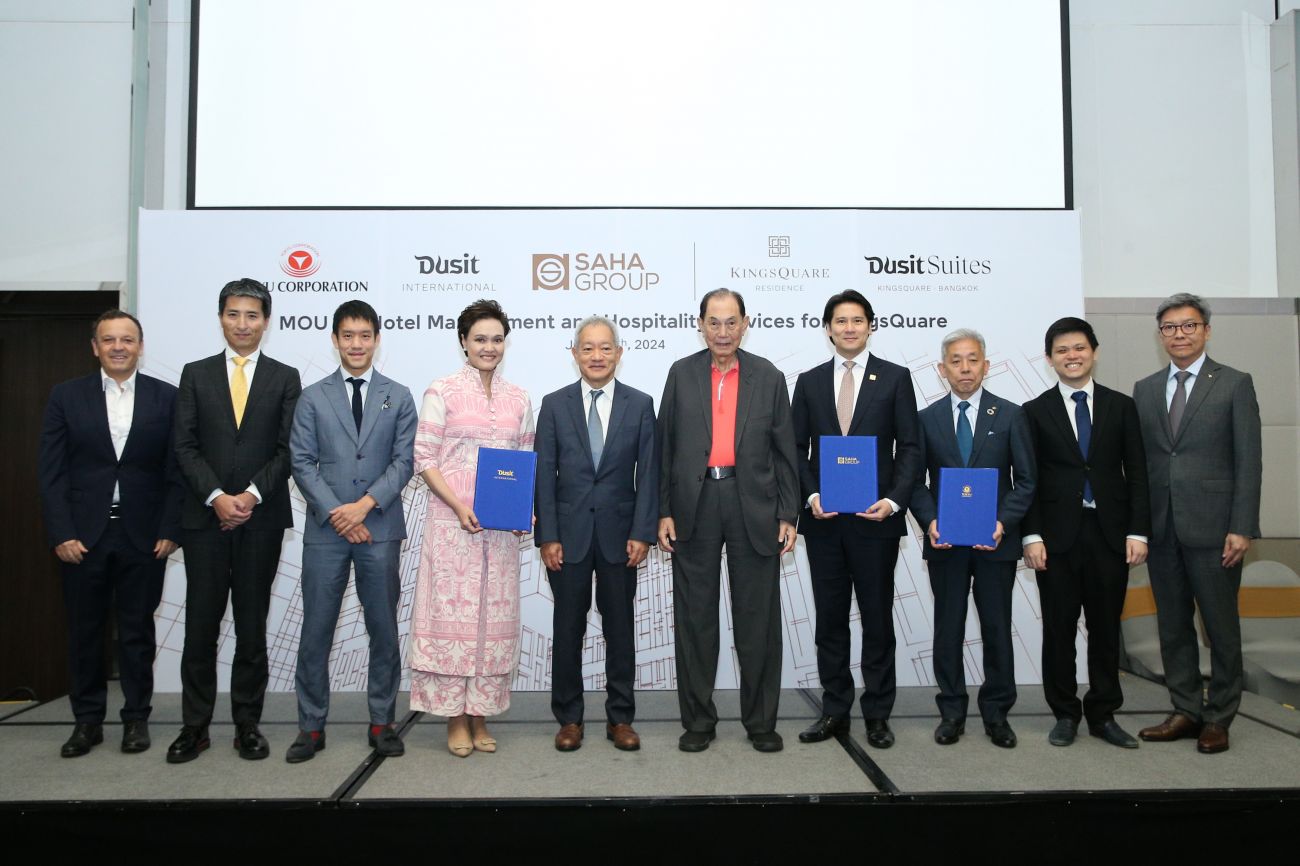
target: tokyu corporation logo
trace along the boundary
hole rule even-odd
[[[319,270],[320,262],[318,253],[314,247],[304,244],[296,244],[288,247],[282,251],[280,258],[280,266],[283,272],[291,277],[302,278],[313,275]]]

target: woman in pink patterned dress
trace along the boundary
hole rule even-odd
[[[483,717],[501,713],[509,707],[511,682],[517,666],[519,635],[519,540],[510,532],[482,529],[473,510],[478,448],[531,449],[534,437],[533,415],[528,393],[504,380],[497,370],[504,354],[509,322],[496,301],[478,300],[460,314],[456,328],[468,363],[454,374],[432,382],[424,394],[415,446],[415,468],[433,493],[427,504],[411,630],[411,709],[448,717],[448,749],[463,758],[473,750],[495,752],[496,742],[488,733]]]

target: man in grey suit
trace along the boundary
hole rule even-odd
[[[1239,706],[1243,677],[1238,600],[1243,558],[1259,529],[1259,507],[1262,471],[1261,421],[1251,375],[1212,361],[1205,352],[1210,335],[1210,309],[1200,297],[1182,292],[1163,301],[1156,313],[1161,341],[1171,365],[1136,383],[1134,391],[1148,463],[1153,531],[1149,561],[1150,580],[1156,604],[1162,660],[1174,710],[1163,723],[1138,732],[1142,740],[1168,741],[1197,736],[1199,752],[1210,754],[1228,750],[1228,728]],[[1199,606],[1211,646],[1211,675],[1207,696],[1203,699],[1194,611]]]
[[[1021,556],[1020,522],[1032,502],[1036,481],[1035,459],[1028,422],[1021,407],[982,388],[988,369],[985,339],[977,332],[961,328],[944,337],[939,368],[952,392],[919,413],[923,461],[929,473],[929,485],[919,481],[911,499],[911,510],[925,533],[923,557],[927,562],[934,601],[933,665],[939,693],[935,698],[942,717],[933,737],[941,746],[956,743],[963,732],[968,704],[964,674],[963,644],[967,617],[967,595],[973,593],[982,631],[984,680],[977,698],[986,733],[998,747],[1013,748],[1018,741],[1007,720],[1017,697],[1011,629],[1012,600],[1017,562]],[[942,467],[986,467],[998,470],[997,515],[992,545],[958,547],[942,542],[937,504]]]
[[[668,373],[658,419],[660,474],[658,544],[672,554],[677,682],[683,728],[678,747],[687,752],[704,751],[715,736],[717,713],[712,698],[719,648],[720,556],[726,545],[736,650],[741,668],[741,718],[756,751],[779,752],[784,744],[776,729],[782,654],[779,560],[795,546],[799,488],[790,402],[785,376],[767,360],[739,349],[748,324],[742,296],[728,289],[714,289],[701,298],[699,326],[708,348],[675,362]]]
[[[334,314],[332,341],[340,356],[340,369],[304,390],[294,413],[290,442],[293,477],[307,504],[301,575],[303,619],[295,681],[300,731],[285,755],[289,763],[304,762],[325,747],[325,727],[328,711],[330,650],[351,565],[355,567],[356,595],[362,606],[371,648],[368,677],[369,743],[381,756],[402,756],[405,747],[393,726],[400,678],[400,657],[396,613],[400,594],[399,555],[406,533],[401,492],[413,474],[413,443],[419,418],[409,389],[372,369],[380,338],[380,320],[372,307],[361,300],[343,302]]]
[[[622,353],[614,323],[596,315],[579,324],[571,351],[581,373],[580,380],[546,396],[540,405],[535,444],[537,459],[535,544],[539,545],[554,597],[552,668],[552,711],[561,727],[554,740],[557,751],[578,750],[583,738],[582,643],[592,596],[592,573],[596,575],[596,601],[602,620],[606,649],[606,735],[620,751],[639,750],[641,740],[632,725],[634,715],[635,645],[634,610],[638,568],[655,539],[658,510],[658,481],[653,398],[614,378]]]

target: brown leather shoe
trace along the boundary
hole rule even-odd
[[[1197,750],[1204,754],[1213,754],[1227,751],[1229,747],[1229,741],[1228,730],[1225,726],[1214,723],[1206,723],[1202,729],[1197,744]]]
[[[607,724],[607,739],[612,740],[616,748],[623,751],[635,751],[640,749],[640,740],[639,736],[630,724]]]
[[[1144,728],[1139,731],[1139,736],[1142,740],[1154,742],[1167,742],[1187,738],[1197,737],[1201,732],[1201,724],[1180,713],[1170,713],[1166,719],[1161,724]]]
[[[581,747],[584,734],[583,724],[573,723],[562,725],[560,730],[555,737],[555,748],[559,751],[565,752],[574,751]]]

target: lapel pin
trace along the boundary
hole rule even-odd
[[[989,416],[995,416],[996,412],[996,407],[991,407],[986,410]]]
[[[385,397],[384,401],[381,407],[381,411],[389,409],[391,406],[389,397]]]
[[[877,379],[877,375],[875,374],[869,374],[868,378],[869,378],[870,381],[876,381]]]

